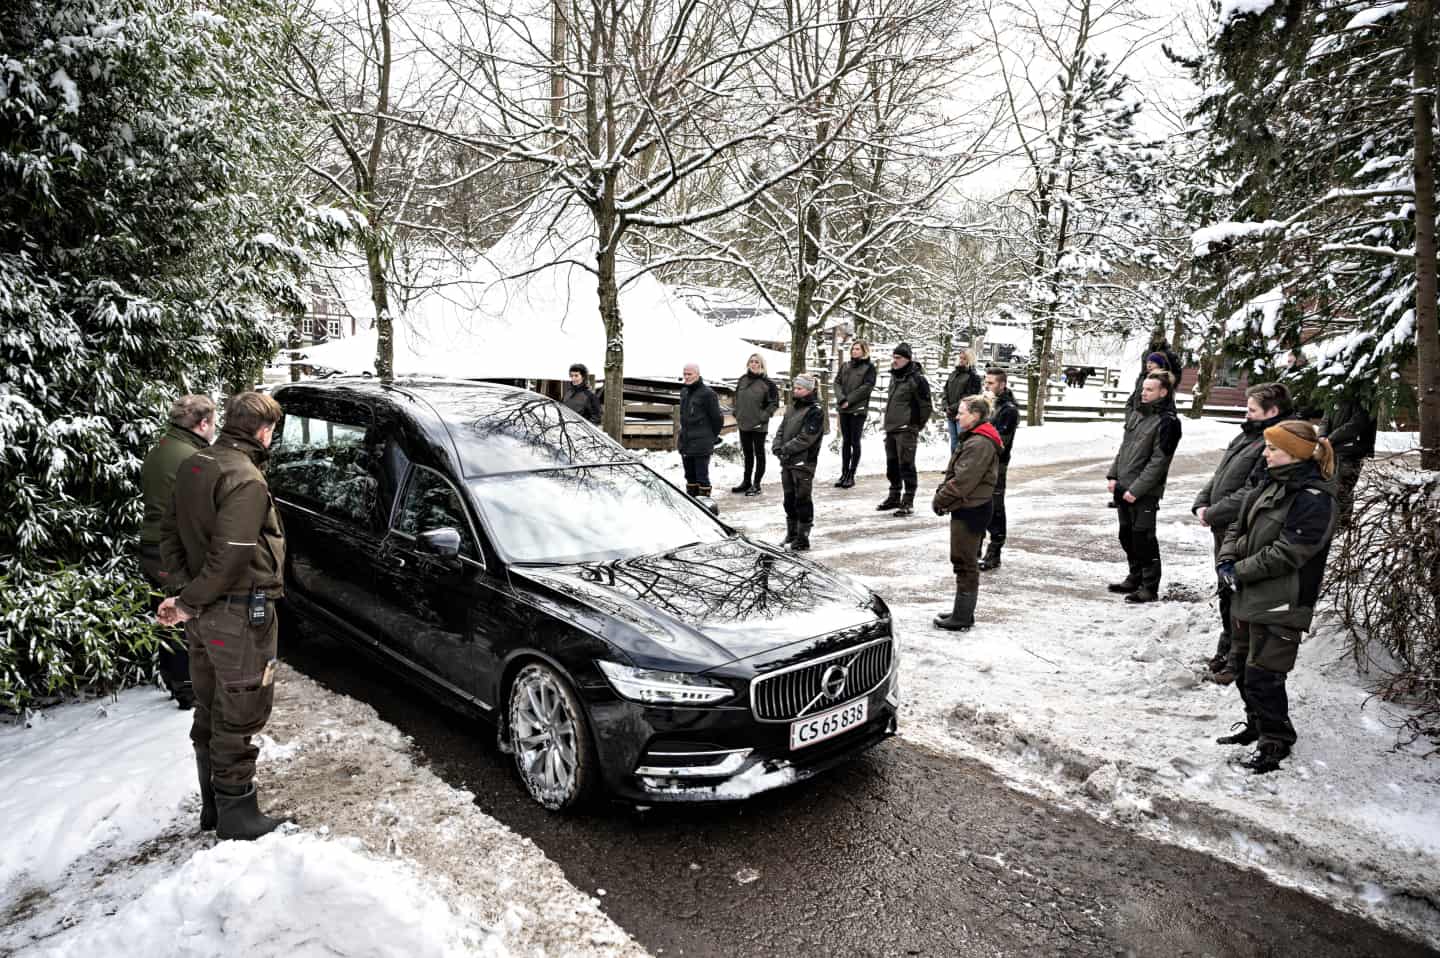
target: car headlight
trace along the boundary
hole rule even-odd
[[[597,664],[617,693],[628,700],[649,704],[674,705],[705,705],[719,702],[735,694],[729,687],[698,675],[642,669],[604,660],[597,660]]]

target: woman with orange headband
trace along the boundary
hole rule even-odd
[[[1218,555],[1217,574],[1234,592],[1231,607],[1233,622],[1229,667],[1245,707],[1246,719],[1216,742],[1227,745],[1258,744],[1256,752],[1241,764],[1257,774],[1276,771],[1298,738],[1289,716],[1286,676],[1294,668],[1302,633],[1310,629],[1335,523],[1335,458],[1330,444],[1305,420],[1288,420],[1264,430],[1267,479],[1246,497],[1237,520],[1230,525]]]

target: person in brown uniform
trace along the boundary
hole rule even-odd
[[[283,530],[261,469],[282,410],[273,398],[253,391],[234,395],[226,405],[225,424],[215,445],[192,455],[178,470],[174,495],[162,526],[161,554],[170,587],[178,593],[162,602],[156,616],[162,625],[185,623],[195,706],[191,733],[202,795],[201,829],[215,828],[222,839],[257,839],[282,823],[259,812],[254,776],[258,748],[250,740],[263,729],[272,710],[278,629],[275,601],[281,596],[285,549]]]
[[[950,514],[950,558],[956,579],[956,592],[950,616],[938,616],[933,620],[936,627],[962,632],[973,627],[979,584],[978,547],[992,516],[994,491],[999,471],[999,458],[1003,443],[995,427],[989,422],[990,404],[983,396],[975,395],[960,399],[956,421],[959,427],[958,444],[949,461],[943,482],[935,492],[931,507],[936,515]]]
[[[172,593],[161,559],[160,546],[163,519],[172,499],[176,474],[182,463],[196,452],[209,447],[215,435],[215,404],[209,397],[202,395],[186,395],[175,401],[169,412],[169,428],[147,454],[141,467],[141,483],[144,511],[140,537],[140,566],[148,581],[160,594],[155,597],[154,608],[166,596]],[[189,677],[188,657],[183,645],[172,646],[168,642],[161,645],[158,655],[161,679],[181,709],[193,708],[193,692]]]

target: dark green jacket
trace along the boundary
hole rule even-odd
[[[1129,491],[1138,499],[1148,497],[1163,498],[1169,468],[1181,436],[1181,426],[1173,402],[1167,397],[1158,404],[1140,403],[1128,413],[1122,445],[1107,475],[1117,483],[1117,494]]]
[[[954,368],[947,378],[944,389],[944,397],[945,411],[947,418],[953,419],[958,411],[960,401],[967,396],[980,394],[983,390],[983,380],[972,366]]]
[[[178,467],[197,451],[210,445],[207,440],[188,429],[172,424],[145,457],[141,471],[141,484],[144,512],[140,538],[141,545],[158,548],[161,538],[161,529],[164,517],[172,499]]]
[[[845,415],[863,415],[867,413],[870,397],[876,382],[877,371],[873,362],[868,359],[857,360],[851,359],[840,367],[835,380],[835,399],[838,411]]]
[[[177,475],[174,495],[162,526],[161,557],[170,587],[178,591],[179,603],[194,615],[228,594],[245,593],[258,586],[272,596],[282,595],[285,544],[283,529],[261,469],[269,452],[251,437],[226,430],[210,449],[194,453]]]
[[[783,418],[779,429],[772,443],[772,452],[780,461],[783,466],[805,464],[813,467],[817,463],[822,438],[828,430],[828,417],[818,403],[816,394],[802,398],[793,399]]]
[[[931,391],[920,364],[912,361],[899,370],[892,370],[883,425],[884,430],[888,433],[903,432],[918,432],[931,418],[933,411]]]
[[[1225,530],[1237,517],[1245,497],[1252,487],[1248,481],[1263,453],[1264,447],[1263,431],[1287,417],[1279,416],[1261,421],[1245,420],[1240,433],[1230,442],[1211,477],[1197,495],[1192,505],[1192,514],[1203,508],[1207,509],[1206,522],[1216,534],[1223,535]]]
[[[1229,526],[1217,560],[1233,562],[1239,588],[1232,600],[1231,613],[1239,620],[1308,631],[1321,585],[1334,526],[1334,481],[1323,479],[1315,462],[1305,461],[1269,470],[1266,481],[1247,496],[1236,521]]]
[[[739,430],[747,432],[766,432],[771,419],[779,407],[779,394],[775,383],[764,375],[756,375],[747,371],[737,380],[734,404],[734,416]]]

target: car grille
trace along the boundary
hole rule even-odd
[[[761,675],[751,682],[752,711],[761,721],[789,721],[847,701],[873,689],[883,681],[892,669],[893,640],[887,637],[863,646],[828,655],[816,660],[769,675]],[[822,686],[826,673],[837,665],[847,670],[843,691],[833,696],[822,695]]]

